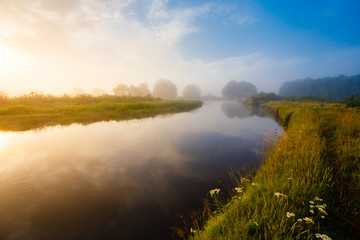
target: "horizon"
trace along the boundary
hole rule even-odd
[[[82,88],[89,94],[94,88],[103,89],[110,94],[118,84],[137,85],[143,82],[147,82],[151,91],[155,82],[160,79],[170,80],[177,86],[179,96],[186,85],[195,84],[201,89],[202,95],[212,94],[219,97],[222,87],[231,80],[249,82],[257,86],[258,91],[277,92],[283,82],[300,79],[330,77],[342,75],[351,76],[359,74],[360,60],[360,32],[356,31],[360,22],[360,2],[354,0],[340,1],[335,0],[318,3],[307,1],[292,4],[285,1],[198,1],[93,0],[59,1],[34,0],[28,1],[19,0],[15,1],[0,1],[0,76],[1,90],[11,96],[16,96],[32,92],[43,92],[47,94],[59,95],[72,92],[76,88]]]

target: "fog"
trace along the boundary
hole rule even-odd
[[[1,91],[7,92],[10,96],[23,94],[33,91],[54,94],[72,93],[75,88],[81,88],[89,94],[96,88],[108,93],[119,84],[138,85],[144,82],[148,83],[151,91],[158,79],[166,79],[175,82],[179,96],[187,85],[196,84],[204,95],[210,93],[219,96],[224,85],[231,80],[251,82],[256,85],[259,91],[277,91],[283,81],[307,77],[319,77],[337,74],[357,74],[360,59],[360,47],[351,45],[327,49],[315,56],[298,53],[294,50],[288,54],[276,53],[283,45],[268,45],[270,41],[265,39],[255,48],[246,43],[253,41],[254,36],[247,38],[247,29],[262,29],[267,20],[255,7],[243,1],[228,3],[205,2],[194,4],[187,4],[176,1],[154,0],[150,1],[120,0],[105,1],[101,0],[16,0],[12,1],[0,0],[0,75]],[[218,39],[221,33],[210,24],[234,30],[234,37],[240,41],[233,43],[231,39],[226,37]],[[312,47],[321,46],[322,42],[311,38]],[[280,42],[284,33],[279,31],[274,33]],[[265,38],[259,35],[258,39]]]

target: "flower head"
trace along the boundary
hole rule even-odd
[[[306,217],[302,219],[308,223],[314,224],[314,222],[311,218],[307,217]]]
[[[217,188],[215,189],[214,189],[210,191],[210,195],[212,196],[219,193],[220,191],[221,190]]]
[[[295,214],[290,212],[287,212],[286,214],[287,218],[295,217]]]
[[[234,189],[236,190],[235,191],[239,193],[243,192],[243,188],[239,187]]]

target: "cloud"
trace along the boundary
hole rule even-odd
[[[25,93],[31,91],[41,91],[58,94],[69,93],[76,87],[81,87],[88,92],[95,88],[100,88],[110,92],[118,83],[136,84],[147,82],[152,86],[158,79],[165,78],[174,81],[178,86],[179,94],[187,84],[197,84],[205,94],[209,92],[219,94],[223,85],[230,80],[243,80],[253,82],[261,89],[276,91],[283,80],[306,77],[306,73],[322,75],[325,70],[325,64],[319,59],[315,62],[307,58],[292,57],[282,58],[271,56],[261,52],[210,61],[203,59],[183,59],[181,40],[189,34],[200,34],[208,29],[198,22],[209,19],[216,21],[224,19],[238,25],[254,25],[260,20],[245,3],[237,5],[214,2],[210,2],[194,6],[170,7],[169,2],[165,0],[107,0],[59,0],[0,0],[0,46],[15,54],[13,58],[17,65],[16,71],[0,71],[0,80],[4,90],[11,95]],[[348,56],[359,56],[358,50],[353,50],[346,54],[341,54],[342,58],[335,59],[339,54],[335,52],[333,65],[338,64]],[[331,59],[331,53],[326,59]],[[306,71],[306,67],[312,69]]]

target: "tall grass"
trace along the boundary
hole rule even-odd
[[[93,97],[89,95],[84,95],[73,97],[66,95],[60,97],[56,97],[51,95],[33,94],[10,98],[0,98],[0,131],[15,131],[31,129],[54,125],[67,125],[73,123],[81,123],[86,124],[98,121],[121,120],[137,118],[152,117],[160,114],[173,113],[187,111],[200,107],[203,103],[200,101],[191,101],[179,100],[175,101],[167,100],[163,100],[151,97],[127,97],[109,96]]]
[[[359,239],[360,169],[360,111],[333,104],[307,103],[292,102],[268,103],[268,109],[281,120],[283,124],[287,123],[287,131],[285,136],[279,137],[270,137],[265,141],[264,156],[264,162],[251,180],[238,181],[237,190],[227,205],[211,215],[204,226],[193,231],[192,239],[339,239]]]

